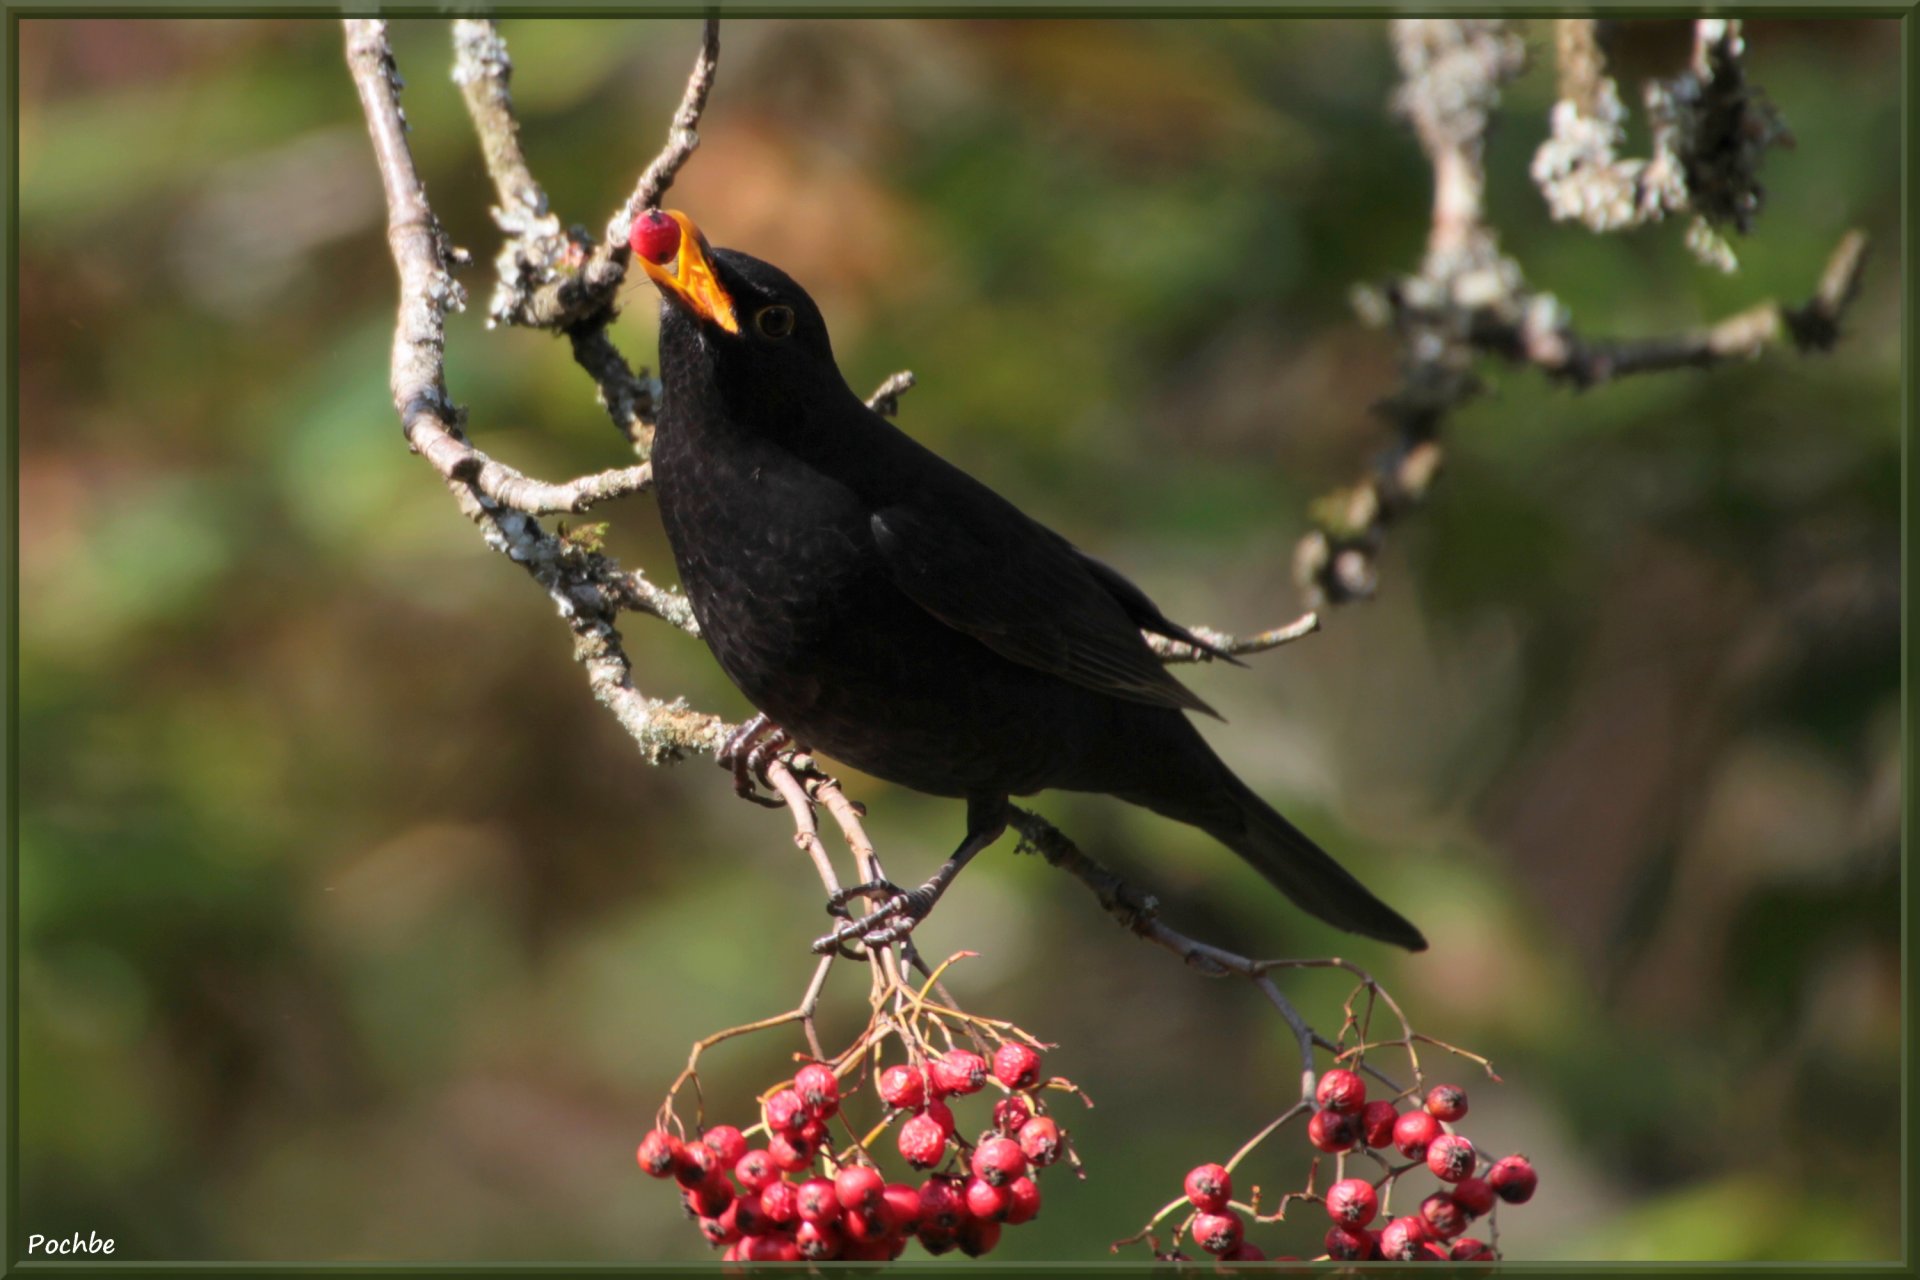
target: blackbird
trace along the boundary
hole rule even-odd
[[[636,221],[631,244],[663,298],[659,346],[662,388],[652,459],[660,515],[700,632],[728,677],[761,713],[722,755],[737,757],[765,727],[778,726],[787,739],[897,785],[967,801],[966,838],[930,881],[912,893],[877,884],[848,891],[886,898],[877,918],[848,923],[824,943],[897,938],[923,916],[964,864],[1006,830],[1009,797],[1053,789],[1105,793],[1204,830],[1246,860],[1297,905],[1338,928],[1420,951],[1424,936],[1241,782],[1210,748],[1184,713],[1213,710],[1167,671],[1145,641],[1143,630],[1225,656],[1167,617],[1138,587],[902,432],[862,402],[838,370],[821,313],[805,291],[777,267],[735,250],[714,250],[684,213],[654,211]]]

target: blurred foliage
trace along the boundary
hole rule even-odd
[[[691,1039],[791,1002],[821,913],[781,819],[738,803],[710,764],[651,771],[589,696],[550,608],[476,538],[396,433],[384,370],[394,290],[375,175],[332,22],[25,19],[20,30],[21,1211],[29,1230],[112,1234],[117,1257],[615,1259],[705,1256],[629,1154]],[[1449,426],[1449,471],[1430,506],[1393,530],[1380,599],[1248,671],[1199,669],[1193,681],[1233,722],[1209,731],[1248,777],[1427,928],[1435,949],[1414,960],[1331,935],[1274,899],[1199,835],[1096,798],[1043,800],[1068,830],[1165,896],[1177,922],[1254,951],[1345,952],[1376,966],[1427,1030],[1492,1054],[1508,1083],[1475,1090],[1476,1138],[1536,1158],[1544,1190],[1503,1232],[1516,1258],[1893,1258],[1900,1229],[1898,1115],[1899,42],[1890,21],[1753,22],[1749,71],[1788,115],[1800,144],[1768,161],[1769,205],[1730,279],[1696,269],[1672,226],[1606,239],[1549,223],[1524,173],[1553,92],[1544,58],[1514,88],[1491,149],[1491,208],[1507,249],[1595,335],[1667,332],[1770,296],[1802,298],[1847,225],[1875,234],[1869,280],[1837,352],[1572,393],[1514,369]],[[714,237],[782,263],[821,299],[856,387],[912,366],[904,426],[1141,580],[1175,616],[1241,630],[1292,616],[1287,557],[1312,497],[1349,479],[1382,442],[1367,405],[1394,386],[1392,343],[1351,319],[1347,291],[1415,264],[1429,180],[1411,137],[1385,114],[1392,64],[1372,21],[730,21],[703,145],[672,197]],[[982,951],[956,978],[969,1002],[1061,1042],[1053,1061],[1102,1103],[1074,1123],[1090,1180],[1051,1179],[1044,1225],[1007,1235],[1008,1258],[1091,1258],[1285,1103],[1293,1078],[1287,1035],[1248,989],[1203,980],[1116,932],[1079,888],[1005,849],[977,865],[925,932],[928,952]],[[692,21],[507,22],[528,152],[564,218],[600,226],[662,136],[697,34]],[[623,461],[564,343],[484,330],[477,306],[453,326],[450,378],[482,447],[550,479]],[[482,169],[452,85],[443,23],[396,25],[414,145],[441,217],[483,263],[495,245]],[[853,778],[893,869],[922,874],[959,835],[958,807]],[[642,687],[738,716],[744,707],[695,642],[636,618],[627,631]],[[1624,95],[1684,57],[1684,23],[1620,27]],[[717,1056],[708,1096],[742,1100],[795,1047],[767,1037]],[[607,509],[609,550],[672,576],[645,499]],[[619,341],[650,357],[651,299],[636,294]],[[1318,1018],[1337,1018],[1339,988],[1307,978],[1296,993]],[[849,1033],[864,995],[852,977],[828,1018]],[[1300,1176],[1305,1144],[1260,1172],[1270,1184]]]

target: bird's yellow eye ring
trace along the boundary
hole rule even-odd
[[[762,335],[771,339],[783,339],[791,334],[795,325],[795,313],[791,307],[779,304],[762,307],[753,317],[755,328]]]

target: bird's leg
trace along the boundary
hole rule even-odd
[[[826,907],[830,914],[844,914],[847,903],[857,897],[886,898],[883,904],[869,915],[847,921],[811,945],[817,955],[836,950],[856,937],[872,949],[906,938],[926,916],[967,863],[1003,835],[1009,819],[1007,797],[969,797],[967,814],[968,830],[960,846],[926,883],[914,890],[903,890],[889,881],[872,881],[848,887],[830,896]]]
[[[727,738],[716,755],[716,762],[732,770],[736,795],[766,807],[784,808],[784,801],[759,794],[753,786],[756,777],[763,786],[768,786],[765,770],[775,754],[790,741],[787,733],[761,712],[746,721]],[[765,736],[766,742],[755,743]]]

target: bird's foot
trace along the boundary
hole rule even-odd
[[[779,752],[793,742],[789,734],[763,714],[756,714],[727,738],[716,755],[716,762],[732,770],[736,795],[764,807],[781,808],[785,803],[778,798],[760,794],[755,788],[756,779],[761,788],[773,789],[767,775],[767,769]]]
[[[814,941],[811,950],[816,954],[845,953],[847,944],[857,939],[870,950],[905,939],[930,912],[943,886],[931,883],[914,890],[904,890],[888,881],[876,880],[844,888],[830,895],[826,905],[828,913],[845,919],[834,931]],[[873,911],[859,918],[848,918],[847,904],[858,898],[879,899],[881,904]]]

